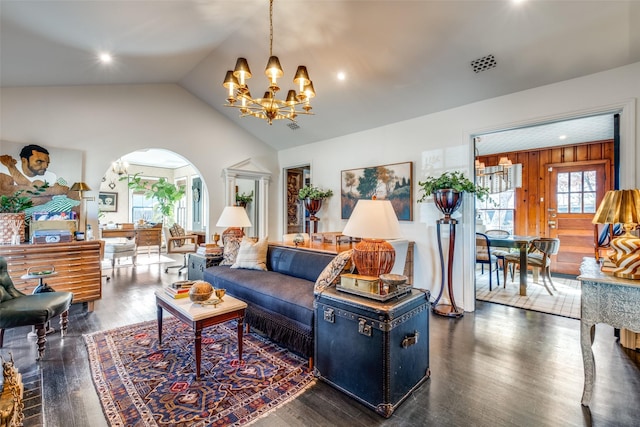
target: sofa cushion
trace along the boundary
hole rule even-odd
[[[334,254],[306,250],[287,247],[275,246],[270,245],[268,250],[267,261],[267,267],[269,271],[278,272],[290,276],[307,280],[315,283],[319,275],[335,256]]]
[[[318,277],[315,284],[314,291],[316,293],[320,293],[329,286],[333,285],[340,275],[347,267],[352,257],[353,249],[339,253],[329,264],[328,264]]]
[[[314,297],[313,290],[314,282],[304,279],[288,276],[272,271],[263,271],[243,269],[234,269],[224,266],[214,266],[206,269],[204,273],[204,280],[209,282],[217,288],[224,288],[228,294],[248,303],[267,308],[288,318],[307,325],[313,325],[313,305]]]
[[[243,268],[244,269],[267,270],[266,263],[268,245],[268,241],[266,237],[259,240],[260,241],[255,242],[251,239],[244,237],[240,245],[235,262],[231,267],[233,269]]]
[[[234,264],[236,260],[238,251],[242,240],[242,238],[237,236],[228,236],[224,241],[223,255],[223,259],[220,264],[224,266],[230,266]]]

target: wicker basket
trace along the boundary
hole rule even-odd
[[[12,244],[14,235],[17,231],[20,236],[20,243],[25,241],[25,215],[24,211],[19,213],[0,213],[0,244]]]

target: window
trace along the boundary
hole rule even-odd
[[[557,209],[558,213],[596,213],[596,170],[590,171],[562,172],[557,174],[557,186],[556,190],[557,196]]]
[[[187,226],[187,199],[186,194],[176,203],[174,210],[174,216],[177,224],[178,224],[186,230],[192,228]],[[187,177],[182,177],[175,180],[174,183],[178,188],[183,187],[187,188]]]
[[[143,191],[136,191],[130,190],[131,204],[131,221],[135,223],[141,219],[147,222],[159,222],[163,219],[154,213],[154,207],[155,201],[151,198],[146,198]],[[157,178],[152,178],[146,177],[142,179],[152,184],[158,180]]]
[[[512,235],[514,231],[515,189],[512,189],[498,193],[492,194],[483,202],[478,200],[476,205],[479,217],[482,221],[487,230],[493,230],[497,229],[509,231]]]

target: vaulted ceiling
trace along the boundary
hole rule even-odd
[[[266,89],[267,80],[263,73],[269,53],[269,0],[238,0],[24,1],[0,0],[0,85],[4,87],[26,86],[176,83],[266,143],[281,149],[348,134],[478,101],[617,67],[640,61],[640,1],[469,0],[455,1],[274,0],[274,54],[279,56],[285,75],[280,81],[283,91],[293,87],[292,81],[297,65],[306,65],[318,96],[312,100],[314,116],[300,116],[297,130],[291,130],[283,120],[271,125],[254,118],[238,118],[238,110],[224,107],[226,92],[221,85],[226,71],[234,67],[237,56],[247,57],[254,76],[249,83],[255,95]],[[475,73],[471,61],[493,54],[497,66]],[[114,63],[104,67],[95,58],[103,49],[112,52]],[[346,80],[338,80],[337,72],[345,72]]]

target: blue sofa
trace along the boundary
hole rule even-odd
[[[326,266],[331,262],[335,255],[290,247],[269,245],[267,256],[267,271],[243,269],[232,269],[228,266],[213,266],[205,269],[203,279],[218,288],[225,288],[227,293],[247,303],[245,323],[258,329],[274,341],[298,353],[310,358],[313,354],[314,296],[315,281]]]

